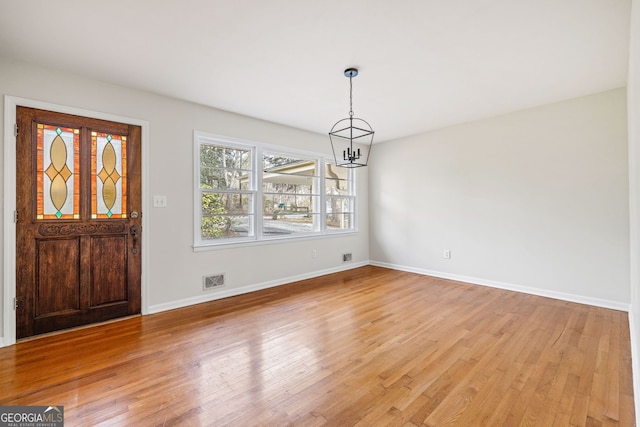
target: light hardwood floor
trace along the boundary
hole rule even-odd
[[[634,422],[629,331],[626,313],[369,266],[245,295],[171,311],[38,338],[0,349],[0,405],[64,405],[66,426],[146,426],[161,425],[252,426],[256,425],[345,426],[632,426]]]

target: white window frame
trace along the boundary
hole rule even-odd
[[[250,245],[296,239],[304,239],[334,236],[357,233],[357,198],[356,175],[353,169],[349,169],[350,193],[347,197],[351,200],[353,208],[353,222],[350,229],[328,229],[326,223],[327,211],[326,206],[327,196],[325,187],[326,181],[326,164],[335,164],[334,159],[324,154],[310,152],[286,147],[267,144],[199,131],[194,131],[194,242],[193,246],[195,251],[240,245]],[[254,200],[252,211],[248,214],[253,217],[254,236],[212,239],[203,239],[201,231],[202,215],[200,179],[200,144],[205,144],[250,150],[252,154],[251,168],[252,168],[251,190],[232,192],[252,192]],[[319,212],[315,231],[296,233],[279,236],[264,235],[263,230],[263,157],[264,153],[295,157],[305,160],[316,160],[316,174],[318,182],[318,190],[313,192],[318,195],[315,209]]]
[[[258,233],[255,226],[256,222],[255,218],[258,211],[258,205],[261,203],[259,193],[257,190],[257,179],[255,172],[257,166],[256,147],[248,142],[229,137],[221,138],[211,134],[205,134],[201,132],[194,132],[194,138],[195,143],[194,150],[195,167],[194,196],[194,247],[209,245],[212,240],[202,238],[201,226],[202,222],[202,213],[201,198],[203,191],[200,186],[200,146],[204,144],[235,149],[247,150],[251,152],[251,162],[250,166],[252,173],[250,184],[250,188],[246,190],[216,190],[217,193],[234,193],[251,195],[253,199],[248,216],[255,219],[248,226],[254,232],[248,236],[218,239],[230,243],[241,243],[255,241],[257,237]]]

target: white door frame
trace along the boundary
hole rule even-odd
[[[145,215],[148,207],[147,199],[148,167],[148,145],[149,123],[143,120],[87,110],[17,97],[5,95],[4,110],[4,158],[3,162],[4,174],[4,207],[3,285],[3,335],[0,339],[0,347],[12,345],[16,343],[16,314],[14,306],[14,300],[16,296],[16,225],[14,218],[16,207],[16,144],[15,127],[17,106],[21,106],[129,124],[141,126],[142,162],[142,230],[148,230],[148,215]],[[147,255],[147,233],[142,232],[141,305],[142,314],[148,314],[148,299],[146,282],[148,262]]]

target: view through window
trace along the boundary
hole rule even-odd
[[[355,231],[355,210],[356,198],[354,180],[354,172],[350,169],[336,167],[317,154],[303,153],[288,149],[241,141],[235,139],[195,132],[196,172],[196,226],[194,242],[195,246],[204,246],[290,237],[299,237]]]

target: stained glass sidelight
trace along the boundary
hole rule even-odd
[[[79,129],[75,129],[41,124],[37,124],[37,200],[36,215],[37,219],[79,219],[79,191],[80,185],[79,170]]]
[[[92,218],[127,218],[126,207],[126,136],[122,136],[96,132],[91,132],[92,149],[91,153],[92,159],[92,177],[91,181],[92,189]]]

